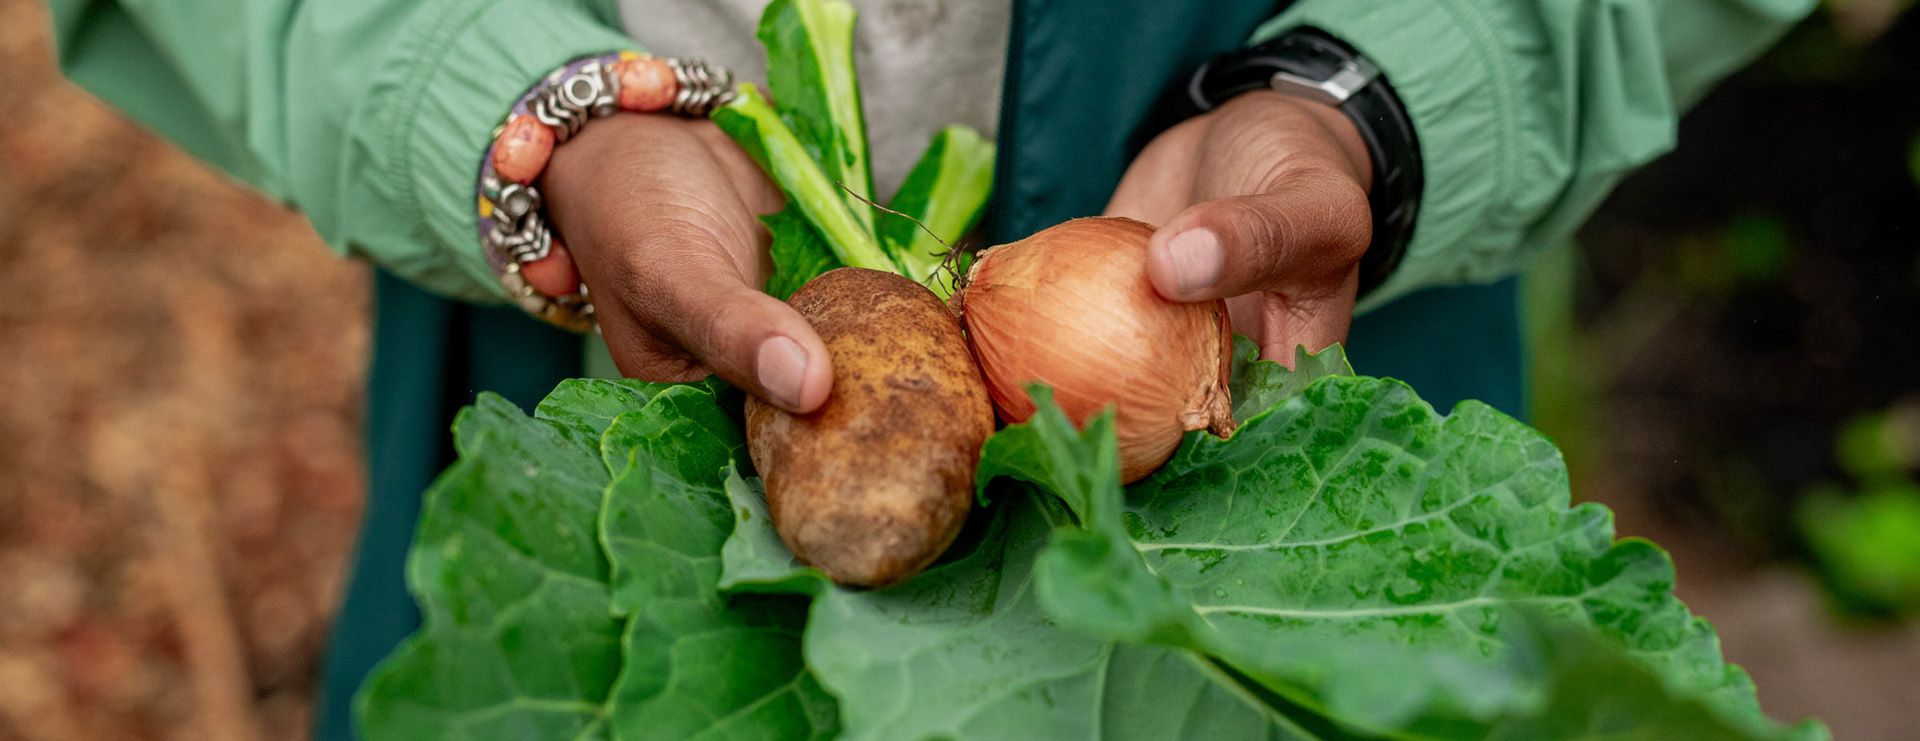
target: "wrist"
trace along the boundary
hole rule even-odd
[[[573,183],[593,166],[564,147],[585,132],[588,124],[623,111],[638,113],[668,112],[688,117],[702,117],[732,94],[730,74],[701,63],[624,52],[578,59],[551,73],[517,102],[495,134],[483,160],[478,185],[477,227],[488,262],[511,297],[526,311],[551,324],[582,332],[595,327],[593,307],[570,252],[555,234],[547,212],[546,175],[556,155],[583,163],[563,167],[562,182]],[[613,142],[618,138],[588,137]]]
[[[544,194],[549,216],[555,229],[568,235],[570,245],[579,253],[589,252],[597,241],[595,220],[586,217],[595,202],[604,199],[609,187],[618,186],[609,163],[626,163],[630,156],[622,150],[632,141],[645,136],[645,127],[656,122],[647,116],[613,116],[588,127],[562,147],[556,149],[538,182]]]
[[[1336,105],[1280,91],[1258,91],[1241,97],[1271,96],[1303,117],[1303,131],[1308,133],[1318,155],[1360,185],[1363,191],[1371,191],[1376,165],[1362,133],[1351,117]]]

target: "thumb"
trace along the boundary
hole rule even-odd
[[[1227,298],[1257,291],[1317,294],[1337,291],[1371,240],[1371,221],[1366,193],[1360,184],[1337,174],[1315,173],[1288,177],[1266,193],[1213,200],[1194,205],[1167,222],[1149,242],[1148,271],[1156,290],[1171,300],[1191,302]]]

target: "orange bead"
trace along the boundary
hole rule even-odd
[[[552,130],[531,116],[516,115],[510,118],[496,141],[493,151],[493,163],[496,173],[504,180],[529,185],[544,170],[555,145],[555,136]]]
[[[520,269],[528,284],[541,294],[551,297],[571,295],[577,291],[580,280],[570,252],[555,238],[547,255],[539,260],[521,264]]]
[[[611,67],[620,85],[618,100],[619,106],[624,110],[636,112],[650,112],[662,110],[671,105],[678,92],[678,83],[671,67],[663,60],[653,56],[615,62]]]

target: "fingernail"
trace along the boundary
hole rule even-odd
[[[783,336],[776,336],[763,341],[757,352],[756,373],[760,384],[773,402],[789,409],[798,407],[808,364],[808,356],[802,347],[793,340]]]
[[[1191,295],[1211,289],[1220,279],[1224,270],[1224,251],[1218,238],[1210,229],[1195,228],[1178,233],[1166,242],[1163,251],[1167,266],[1171,267],[1178,291],[1184,295]]]

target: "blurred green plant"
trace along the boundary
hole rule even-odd
[[[1747,283],[1773,283],[1783,277],[1792,259],[1792,243],[1786,222],[1776,215],[1748,213],[1735,217],[1722,233],[1720,242],[1735,276]]]
[[[1742,286],[1775,284],[1783,279],[1793,260],[1793,245],[1787,222],[1780,217],[1769,213],[1748,212],[1736,215],[1716,232],[1684,239],[1675,255],[1673,274],[1678,288],[1691,295],[1722,295]]]
[[[1880,412],[1856,418],[1845,426],[1836,437],[1835,450],[1836,461],[1846,473],[1871,487],[1891,486],[1907,479],[1908,471],[1920,466],[1920,404],[1905,404]]]
[[[1795,518],[1835,603],[1843,612],[1856,616],[1888,618],[1913,615],[1920,611],[1920,486],[1908,480],[1851,496],[1836,486],[1822,487],[1800,502]]]
[[[1839,466],[1860,485],[1857,493],[1831,482],[1814,488],[1796,507],[1795,521],[1838,609],[1860,617],[1899,617],[1920,614],[1920,487],[1911,474],[1920,464],[1920,402],[1911,402],[1853,420],[1836,437],[1834,455]]]
[[[1917,133],[1911,143],[1909,161],[1910,170],[1914,177],[1917,183],[1920,183],[1920,133]]]

